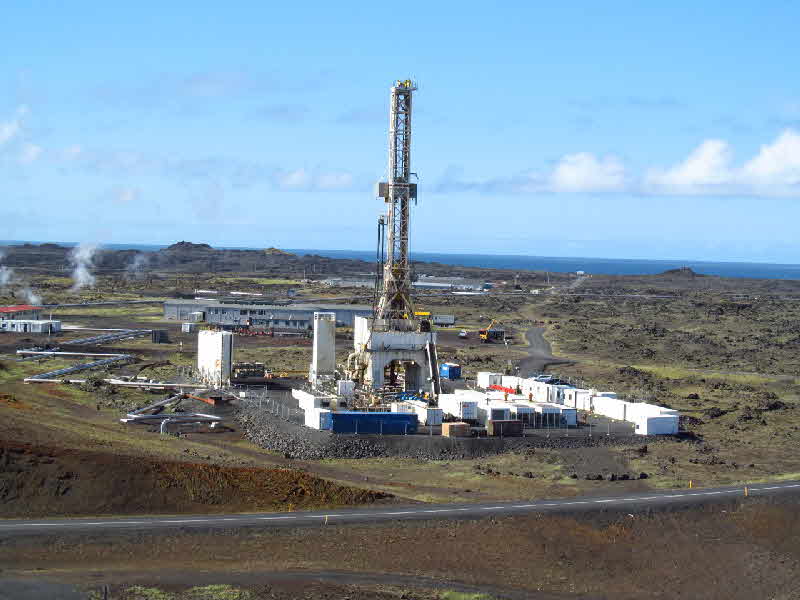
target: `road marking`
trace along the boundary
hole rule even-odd
[[[456,508],[425,509],[401,511],[366,513],[349,513],[330,515],[308,514],[276,516],[260,516],[244,515],[237,517],[224,517],[173,519],[134,520],[125,521],[111,519],[107,521],[38,522],[28,523],[0,523],[0,530],[39,527],[94,527],[98,526],[143,525],[157,526],[162,525],[190,523],[208,523],[212,524],[233,521],[246,523],[252,520],[274,520],[319,519],[333,517],[349,518],[431,514],[436,513],[451,513],[459,511],[475,512],[479,510],[490,510],[532,509],[559,506],[598,503],[649,501],[696,496],[704,496],[724,494],[739,494],[741,490],[740,486],[732,489],[679,493],[633,498],[604,498],[591,500],[525,504],[521,505],[475,506]],[[800,488],[800,483],[747,488],[752,492],[779,490],[794,488]]]
[[[167,523],[171,524],[178,523],[189,523],[198,522],[203,523],[212,521],[212,519],[187,519],[183,520],[166,520],[154,521],[157,523]]]

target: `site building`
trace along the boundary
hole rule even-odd
[[[231,378],[233,350],[233,336],[230,332],[202,330],[198,334],[197,369],[199,378],[202,382],[211,386],[218,387],[228,384]]]
[[[41,320],[41,316],[43,309],[41,306],[30,305],[26,304],[5,306],[0,307],[0,320],[30,320],[37,321]]]
[[[282,329],[302,331],[310,331],[313,327],[313,316],[315,312],[330,312],[334,314],[337,326],[353,326],[355,316],[370,316],[373,308],[363,305],[339,304],[316,304],[304,303],[280,305],[268,304],[225,302],[216,299],[198,300],[182,299],[164,301],[164,318],[169,320],[192,321],[203,321],[207,323],[223,326]],[[193,312],[201,314],[193,316]]]
[[[61,321],[55,320],[10,319],[0,319],[0,332],[34,333],[35,334],[53,334],[61,331]]]

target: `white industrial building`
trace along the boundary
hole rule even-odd
[[[202,330],[198,334],[197,369],[199,377],[204,383],[213,386],[220,386],[225,385],[229,382],[232,368],[233,346],[233,334],[225,331],[212,331]]]
[[[34,333],[37,334],[53,334],[61,331],[61,321],[55,320],[12,319],[0,319],[0,332]]]

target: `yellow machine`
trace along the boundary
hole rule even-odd
[[[487,328],[479,330],[479,337],[482,343],[504,342],[505,338],[505,330],[494,327],[502,323],[493,318],[492,320]]]

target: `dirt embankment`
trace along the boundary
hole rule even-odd
[[[389,495],[383,493],[341,486],[297,470],[231,467],[184,462],[158,461],[146,458],[3,442],[0,446],[0,517],[21,517],[141,513],[174,513],[285,510],[373,503]]]

